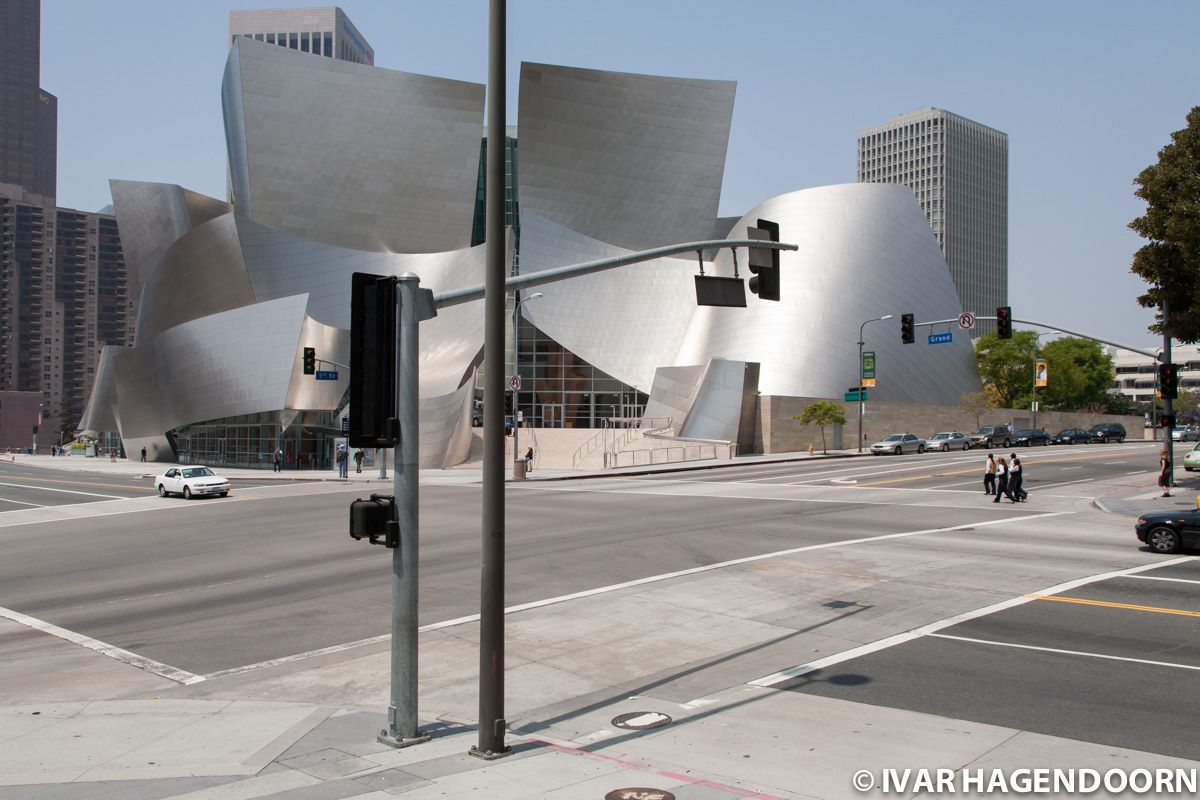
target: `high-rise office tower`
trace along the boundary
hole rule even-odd
[[[942,109],[928,108],[893,117],[883,124],[859,132],[857,139],[857,181],[901,184],[911,187],[946,258],[963,310],[991,317],[996,306],[1007,305],[1007,204],[1008,143],[1007,134]],[[975,337],[995,329],[993,322],[983,321],[971,332]]]
[[[131,344],[137,303],[127,292],[125,266],[115,218],[110,214],[84,212],[56,207],[57,99],[38,87],[40,68],[40,0],[0,0],[0,391],[40,392],[46,432],[41,441],[45,447],[55,440],[53,432],[63,407],[77,420],[88,399],[102,347]]]
[[[374,65],[374,51],[354,25],[339,7],[320,8],[274,9],[234,11],[229,12],[229,38],[231,43],[236,37],[241,36],[313,54],[370,65]]]
[[[0,0],[0,184],[15,185],[27,192],[50,198],[55,197],[57,99],[40,88],[40,0]]]

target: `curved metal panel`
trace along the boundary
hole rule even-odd
[[[420,402],[420,422],[418,463],[421,468],[443,468],[464,462],[469,456],[471,440],[471,414],[474,380],[474,369],[467,380],[456,390],[444,395],[433,397],[423,397]]]
[[[694,275],[697,271],[697,261],[666,258],[537,287],[544,297],[521,305],[521,314],[553,339],[613,377],[648,393],[657,367],[672,365],[695,309]],[[568,264],[619,256],[629,251],[584,236],[527,210],[522,210],[521,272],[527,274]]]
[[[110,180],[110,190],[119,229],[129,284],[129,296],[137,296],[142,286],[156,268],[167,249],[191,229],[231,210],[229,204],[183,188],[174,184],[120,180]]]
[[[160,267],[151,274],[143,288],[137,321],[135,344],[141,344],[163,331],[188,321],[236,308],[253,304],[255,300],[243,261],[233,214],[227,213],[203,223],[186,233],[166,250],[160,260]]]
[[[360,251],[314,242],[239,218],[236,223],[248,274],[257,300],[264,301],[303,292],[309,295],[308,315],[323,323],[340,328],[349,328],[351,274],[358,271],[382,275],[419,274],[422,287],[436,292],[483,284],[485,247],[481,246],[442,253],[391,254]],[[420,395],[426,397],[442,395],[457,390],[470,367],[476,362],[483,343],[483,307],[480,301],[441,309],[436,317],[421,324]],[[512,242],[510,238],[507,257],[511,259]]]
[[[350,332],[317,322],[307,315],[304,320],[300,338],[293,359],[293,366],[285,408],[300,410],[333,410],[339,405],[349,386],[349,369],[328,364],[318,365],[322,371],[337,371],[338,379],[334,381],[316,380],[314,375],[303,375],[302,347],[314,347],[318,359],[348,365],[350,357]]]
[[[302,295],[221,312],[165,330],[143,345],[117,353],[114,358],[119,428],[123,440],[158,435],[187,423],[283,409],[287,399],[302,332],[306,296]]]
[[[114,358],[118,353],[128,350],[126,347],[109,345],[102,348],[101,353],[96,369],[94,384],[86,407],[78,424],[78,429],[96,434],[118,430],[117,419],[115,415],[116,391]]]
[[[240,37],[231,49],[222,92],[231,178],[239,211],[260,224],[322,242],[369,251],[442,252],[470,245],[483,119],[483,85],[394,71],[335,59],[320,58]]]
[[[918,343],[904,346],[899,337],[899,316],[907,311],[915,314],[918,321],[956,318],[961,310],[949,270],[916,200],[905,186],[877,184],[846,184],[802,190],[772,198],[745,214],[729,233],[738,239],[761,217],[779,223],[782,239],[800,244],[799,252],[781,252],[781,301],[768,303],[748,294],[749,309],[697,307],[674,363],[695,364],[716,357],[762,363],[758,387],[763,394],[838,398],[858,381],[857,344],[861,323],[891,313],[895,319],[869,324],[865,330],[865,350],[876,352],[878,385],[870,391],[871,397],[893,402],[957,403],[963,393],[981,389],[973,349],[964,331],[951,344],[927,345],[927,328],[918,328]],[[732,275],[732,257],[723,249],[714,262],[717,274]]]
[[[522,211],[534,211],[588,237],[634,250],[709,238],[716,222],[736,87],[736,82],[663,77],[524,63],[521,68],[518,118],[520,161],[519,201]]]

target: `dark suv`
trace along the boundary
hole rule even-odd
[[[1102,423],[1092,427],[1089,432],[1091,442],[1096,443],[1101,443],[1112,442],[1123,443],[1126,436],[1125,428],[1121,424],[1113,423]]]
[[[1006,447],[1010,446],[1010,430],[1007,425],[982,427],[975,433],[968,436],[971,447],[982,447],[990,449],[993,445]]]

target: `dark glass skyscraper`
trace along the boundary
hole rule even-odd
[[[28,192],[52,199],[56,193],[57,98],[40,89],[40,0],[0,0],[0,134],[0,183],[16,185]]]

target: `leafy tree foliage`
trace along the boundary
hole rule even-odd
[[[1110,409],[1117,404],[1107,392],[1115,379],[1112,359],[1097,342],[1086,339],[1067,337],[1048,342],[1038,350],[1036,334],[1031,331],[1015,331],[1011,340],[1000,340],[993,332],[982,336],[976,343],[976,356],[986,395],[994,398],[998,406],[1006,408],[1026,408],[1032,403],[1035,362],[1038,357],[1048,361],[1048,386],[1037,389],[1037,397],[1041,406],[1053,410],[1077,411],[1089,406],[1103,406]]]
[[[807,405],[801,415],[793,418],[806,425],[813,424],[820,426],[822,438],[822,453],[827,453],[825,426],[833,424],[845,425],[846,421],[843,406],[833,401],[819,400]]]
[[[1037,335],[1031,331],[1015,331],[1011,339],[1000,340],[994,331],[981,337],[975,343],[977,364],[985,389],[995,400],[997,407],[1006,408],[1020,408],[1029,404],[1031,397]]]
[[[1040,356],[1048,361],[1047,386],[1038,390],[1038,396],[1048,409],[1070,411],[1079,410],[1091,403],[1108,403],[1110,396],[1107,391],[1113,384],[1115,374],[1112,357],[1095,341],[1079,338],[1065,337],[1046,343],[1042,348]]]
[[[78,417],[71,411],[71,402],[69,397],[64,395],[62,399],[59,415],[59,425],[56,433],[58,442],[68,442],[73,440],[78,421]]]
[[[1168,303],[1169,312],[1166,326],[1161,319],[1150,329],[1189,343],[1200,342],[1200,105],[1187,114],[1187,127],[1172,134],[1172,142],[1159,151],[1158,162],[1144,169],[1135,180],[1135,195],[1148,203],[1146,213],[1132,221],[1129,226],[1148,242],[1135,253],[1131,270],[1150,283],[1150,289],[1137,300],[1144,307],[1160,307],[1164,298]]]

